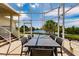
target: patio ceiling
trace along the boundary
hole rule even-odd
[[[6,4],[0,3],[0,13],[1,15],[10,16],[10,15],[15,16],[19,16],[19,14],[8,5]]]

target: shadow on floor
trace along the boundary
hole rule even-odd
[[[69,56],[76,56],[74,54],[69,51],[69,50],[64,47],[63,46],[63,51]]]

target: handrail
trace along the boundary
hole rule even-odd
[[[2,37],[6,40],[6,38],[9,39],[11,39],[11,32],[5,28],[0,26],[0,32],[1,30],[0,35]],[[6,35],[7,34],[9,35]],[[7,41],[8,41],[8,40],[7,39]]]
[[[12,33],[10,31],[5,28],[1,26],[0,27],[1,28],[2,28],[10,33]]]
[[[9,41],[9,45],[6,53],[7,56],[11,46],[11,32],[9,31],[5,28],[0,26],[0,32],[1,30],[0,35],[0,36],[4,38],[8,43]],[[8,35],[5,34],[9,33],[8,34]],[[7,41],[7,39],[8,39],[8,40]]]
[[[17,36],[17,32],[16,34],[17,31],[14,31],[10,32],[10,30],[4,27],[1,27],[0,25],[0,28],[3,28],[11,34],[12,34],[18,38]]]

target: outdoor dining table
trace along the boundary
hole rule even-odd
[[[55,48],[55,54],[57,57],[57,48],[61,46],[60,45],[48,35],[38,35],[34,37],[25,44],[26,47],[34,48],[37,47],[45,47],[52,48],[50,47]]]

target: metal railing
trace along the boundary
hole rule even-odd
[[[6,54],[7,56],[9,51],[10,50],[11,42],[11,32],[5,28],[4,27],[0,27],[0,35],[3,39],[4,37],[4,41],[5,39],[9,44]]]
[[[5,28],[4,27],[0,27],[0,36],[4,38],[7,42],[10,42],[11,38],[11,32]]]

